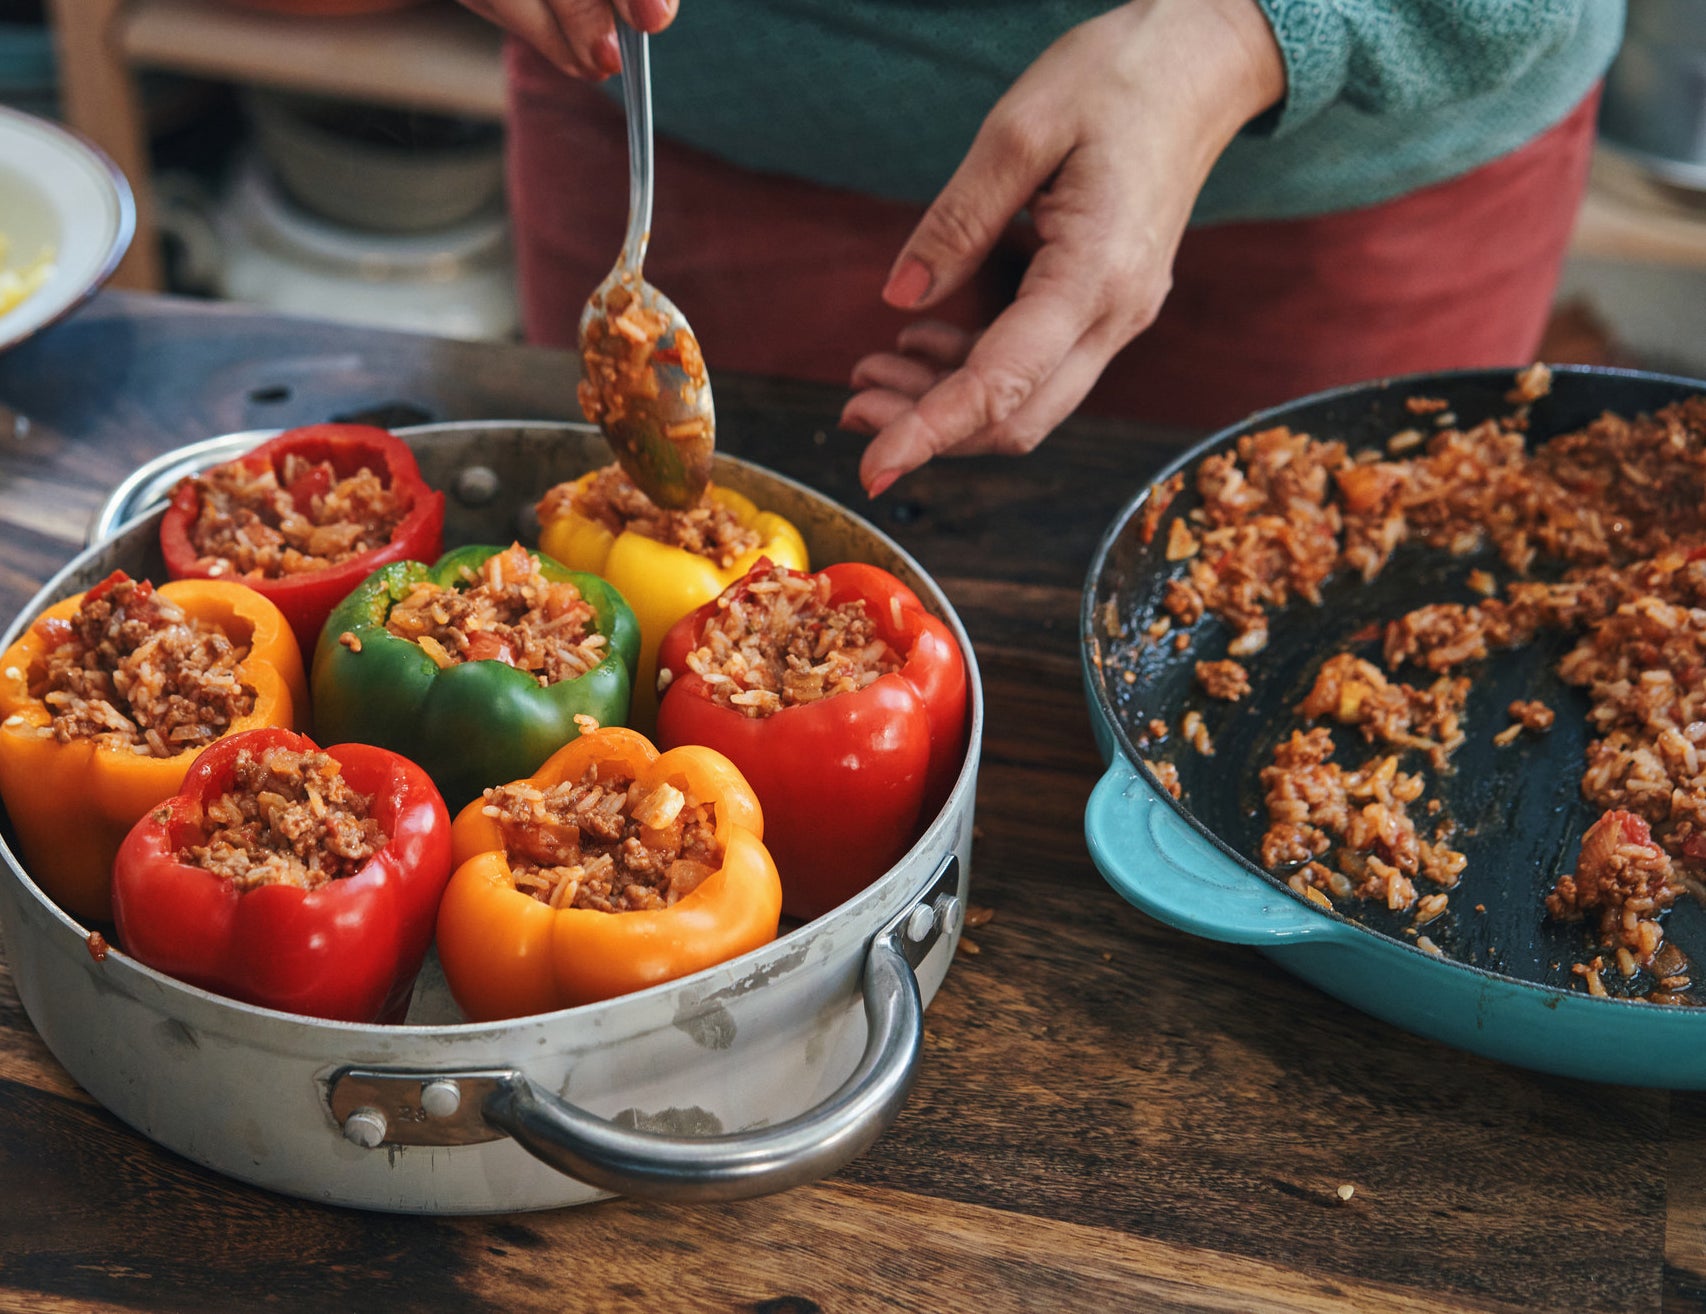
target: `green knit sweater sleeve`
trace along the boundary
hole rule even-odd
[[[1287,93],[1278,115],[1260,125],[1277,136],[1289,133],[1339,101],[1373,114],[1401,114],[1432,110],[1514,83],[1535,64],[1571,42],[1586,6],[1602,0],[1258,0],[1276,36],[1287,69]]]
[[[964,157],[989,109],[1060,34],[1110,9],[1118,0],[684,0],[675,23],[651,45],[654,103],[659,133],[748,169],[920,204],[933,200]],[[1196,222],[1292,217],[1368,205],[1465,172],[1528,142],[1579,105],[1611,60],[1624,27],[1624,0],[1258,0],[1278,37],[1290,79],[1285,103],[1235,139],[1213,169],[1193,214]]]

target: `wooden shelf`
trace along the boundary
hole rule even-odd
[[[448,0],[394,12],[347,18],[306,18],[254,11],[213,0],[131,0],[120,14],[116,36],[119,51],[133,65],[474,117],[500,119],[505,111],[500,29]]]

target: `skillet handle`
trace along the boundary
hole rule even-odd
[[[1093,861],[1110,885],[1129,902],[1167,925],[1216,942],[1259,946],[1337,936],[1341,923],[1313,910],[1243,868],[1185,820],[1123,754],[1116,752],[1086,806],[1086,836]]]
[[[780,1124],[744,1132],[708,1137],[665,1135],[631,1129],[594,1116],[542,1091],[519,1072],[509,1074],[484,1101],[484,1117],[546,1163],[582,1181],[623,1195],[674,1201],[725,1201],[784,1190],[832,1174],[858,1156],[890,1126],[914,1083],[923,1039],[923,1007],[914,969],[940,937],[956,935],[964,918],[958,895],[958,857],[950,853],[924,890],[874,936],[867,950],[861,990],[869,1034],[863,1057],[847,1080],[820,1105]]]

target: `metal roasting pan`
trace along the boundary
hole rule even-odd
[[[1213,617],[1200,622],[1182,655],[1169,642],[1134,645],[1130,638],[1158,617],[1165,582],[1182,567],[1165,561],[1166,521],[1197,504],[1190,479],[1147,546],[1139,528],[1153,486],[1136,495],[1105,532],[1088,571],[1080,612],[1082,674],[1105,770],[1086,807],[1086,835],[1097,868],[1124,899],[1169,925],[1209,939],[1259,947],[1285,968],[1330,994],[1400,1027],[1514,1065],[1585,1079],[1672,1088],[1706,1088],[1706,1008],[1587,996],[1569,967],[1591,955],[1586,929],[1547,919],[1542,901],[1560,873],[1572,870],[1582,833],[1598,813],[1578,793],[1587,734],[1585,694],[1561,683],[1552,668],[1571,640],[1556,635],[1466,669],[1474,681],[1452,773],[1427,772],[1429,787],[1463,828],[1453,842],[1469,860],[1446,914],[1424,928],[1443,955],[1418,948],[1410,917],[1342,900],[1330,912],[1299,896],[1252,860],[1266,821],[1258,776],[1277,742],[1302,722],[1294,712],[1326,656],[1347,647],[1377,657],[1377,645],[1352,643],[1358,631],[1430,601],[1474,601],[1465,576],[1477,565],[1505,582],[1511,575],[1491,553],[1469,558],[1405,547],[1372,583],[1335,578],[1318,607],[1300,603],[1274,615],[1268,648],[1246,661],[1253,692],[1237,704],[1210,700],[1194,687],[1194,663],[1225,656],[1228,631]],[[1239,435],[1280,424],[1358,449],[1431,422],[1405,410],[1408,396],[1444,398],[1462,428],[1511,411],[1512,370],[1417,375],[1340,389],[1266,411],[1207,439],[1157,475],[1156,484],[1235,444]],[[1558,367],[1549,394],[1531,407],[1530,443],[1578,428],[1606,411],[1631,416],[1706,390],[1701,381],[1627,371]],[[1540,697],[1558,712],[1554,729],[1499,749],[1490,742],[1516,697]],[[1706,966],[1706,908],[1686,895],[1666,915],[1666,936],[1696,964]],[[1176,734],[1181,715],[1192,707],[1203,713],[1215,755],[1197,754]],[[1173,801],[1150,770],[1150,753],[1175,763],[1184,794]],[[1159,743],[1147,740],[1150,719],[1163,718],[1175,732]],[[1360,740],[1341,734],[1339,758],[1359,762]]]
[[[692,976],[603,1003],[490,1025],[463,1022],[430,956],[405,1026],[332,1023],[240,1004],[177,982],[114,950],[97,962],[83,926],[52,904],[7,843],[0,841],[0,935],[23,1008],[69,1074],[115,1115],[157,1143],[234,1178],[295,1196],[382,1211],[455,1215],[579,1205],[614,1192],[670,1200],[725,1200],[780,1190],[830,1174],[857,1156],[892,1122],[917,1075],[924,1009],[943,980],[959,938],[967,894],[976,774],[985,712],[972,646],[946,598],[912,558],[867,522],[795,481],[722,455],[713,477],[797,523],[817,565],[846,558],[872,561],[901,575],[951,627],[969,664],[971,699],[966,758],[947,803],[905,857],[853,900],[752,953]],[[532,505],[545,488],[609,461],[603,441],[586,425],[493,422],[431,425],[397,431],[413,446],[428,482],[448,492],[446,543],[533,541]],[[167,454],[136,471],[97,514],[89,546],[45,586],[5,632],[9,644],[44,607],[117,569],[163,579],[157,544],[160,498],[180,476],[243,452],[270,433],[231,434]]]

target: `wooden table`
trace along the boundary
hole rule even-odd
[[[1312,990],[1250,951],[1198,941],[1155,924],[1113,895],[1087,857],[1081,811],[1100,770],[1079,685],[1076,608],[1095,538],[1179,436],[1077,420],[1024,461],[939,462],[868,507],[854,478],[860,441],[832,429],[841,396],[828,388],[717,378],[721,445],[867,511],[942,583],[976,642],[988,704],[973,869],[974,901],[992,910],[929,1010],[922,1077],[893,1130],[836,1178],[762,1200],[694,1208],[616,1201],[557,1212],[463,1219],[386,1216],[317,1206],[237,1184],[162,1151],[109,1116],[76,1087],[37,1038],[0,966],[0,1310],[345,1310],[745,1309],[770,1311],[1088,1309],[1637,1310],[1706,1308],[1706,1098],[1534,1076],[1400,1033]],[[0,605],[9,616],[75,548],[102,493],[143,458],[212,433],[362,413],[394,420],[572,416],[572,364],[545,350],[439,342],[111,293],[0,361]]]

